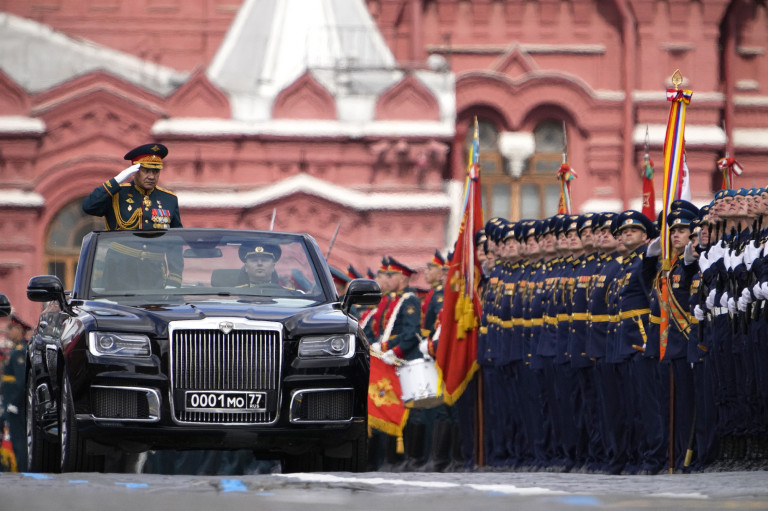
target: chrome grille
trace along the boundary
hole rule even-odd
[[[250,329],[242,324],[227,333],[218,329],[185,328],[181,325],[200,322],[172,322],[170,348],[171,400],[175,421],[186,423],[213,424],[264,424],[274,422],[277,417],[281,360],[281,333],[279,329]],[[266,412],[213,412],[185,411],[183,398],[178,397],[188,390],[211,391],[258,391],[267,392],[271,395]]]

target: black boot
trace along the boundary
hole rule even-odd
[[[450,443],[451,461],[444,471],[447,472],[464,472],[469,471],[470,467],[467,467],[467,460],[462,453],[461,436],[460,430],[457,424],[452,424],[450,434]]]
[[[451,423],[446,421],[436,421],[434,425],[432,440],[431,450],[429,458],[425,464],[418,469],[422,472],[441,472],[445,471],[451,461]]]
[[[397,447],[398,441],[397,437],[389,435],[385,435],[385,445],[384,462],[379,466],[379,471],[388,472],[396,472],[398,467],[404,462],[403,454],[397,452]]]
[[[425,434],[425,425],[421,423],[407,423],[403,431],[403,437],[405,456],[401,464],[396,465],[393,471],[398,472],[408,472],[415,471],[417,467],[421,466],[425,460],[423,459],[424,447],[423,442]]]

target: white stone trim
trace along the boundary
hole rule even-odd
[[[173,118],[157,121],[151,130],[153,135],[217,136],[236,135],[256,136],[260,135],[298,137],[341,137],[354,139],[369,136],[408,137],[441,137],[453,138],[455,131],[454,122],[428,121],[392,121],[350,122],[327,120],[300,120],[286,119],[249,122],[226,119]]]
[[[26,191],[14,189],[0,189],[0,207],[41,207],[45,205],[45,200],[43,196],[35,192]]]
[[[713,125],[706,126],[698,125],[686,125],[685,130],[685,143],[686,147],[699,147],[724,146],[726,142],[726,137],[725,133],[721,127]],[[649,144],[653,147],[663,147],[667,127],[666,124],[639,124],[635,126],[633,134],[633,141],[636,146],[644,146],[646,134],[646,126],[648,129]]]
[[[45,123],[39,119],[22,116],[0,116],[0,133],[7,134],[13,133],[17,134],[21,133],[38,134],[44,134],[46,130]]]
[[[180,206],[191,208],[250,208],[269,202],[282,199],[298,193],[306,193],[352,209],[361,211],[372,210],[450,210],[452,204],[450,196],[446,193],[389,193],[379,192],[367,193],[330,183],[306,174],[300,174],[261,188],[243,192],[227,191],[176,191]]]

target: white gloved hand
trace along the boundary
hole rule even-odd
[[[731,264],[731,268],[734,269],[740,265],[743,261],[743,252],[738,254],[732,251],[730,260]]]
[[[426,339],[424,339],[420,341],[419,345],[419,349],[422,354],[424,358],[431,358],[431,357],[429,353],[429,348],[428,343],[430,342]]]
[[[731,251],[729,250],[725,250],[723,256],[723,262],[724,266],[728,271],[732,271],[733,268],[731,260]]]
[[[389,365],[394,365],[397,359],[397,358],[393,350],[390,349],[382,354],[381,359],[383,362]]]
[[[141,165],[139,164],[135,164],[120,172],[114,179],[119,183],[123,183],[134,175],[139,169]]]
[[[753,286],[752,291],[753,296],[758,300],[767,298],[763,295],[763,291],[760,283],[758,282]]]
[[[18,414],[19,411],[17,406],[16,406],[12,404],[8,404],[6,408],[6,412],[13,414]]]
[[[699,321],[704,321],[705,317],[705,314],[701,307],[697,304],[694,308],[694,317]]]
[[[649,243],[646,252],[646,257],[658,257],[661,253],[661,242],[660,237],[656,237]]]
[[[711,263],[713,263],[723,257],[725,250],[724,242],[720,241],[711,246],[709,250],[709,259]]]
[[[760,285],[762,299],[768,299],[768,282],[762,282]]]
[[[735,314],[737,309],[737,305],[735,300],[733,299],[735,298],[728,298],[726,305],[730,314]]]
[[[378,341],[371,344],[371,350],[374,351],[380,352],[381,350],[381,342]]]
[[[747,269],[750,270],[753,262],[758,258],[763,250],[763,247],[755,241],[751,241],[751,242],[747,244],[743,253],[743,260]]]
[[[683,260],[685,265],[687,266],[695,262],[697,257],[697,253],[694,249],[692,241],[690,242],[684,247]]]
[[[714,306],[716,291],[715,289],[711,289],[705,301],[706,308],[711,310]]]
[[[707,271],[711,265],[710,252],[705,252],[700,255],[698,263],[699,263],[699,270],[703,273]]]
[[[751,300],[747,301],[743,296],[739,298],[737,302],[736,307],[739,311],[744,312],[746,311],[747,307]]]

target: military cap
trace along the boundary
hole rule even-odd
[[[501,219],[500,217],[493,217],[487,221],[484,227],[484,231],[488,239],[489,239],[495,242],[498,240],[497,227],[500,225]]]
[[[671,203],[671,207],[670,212],[680,209],[684,209],[688,210],[692,212],[696,215],[698,215],[700,209],[690,202],[686,200],[682,199],[677,199]]]
[[[163,159],[168,155],[168,150],[164,145],[157,143],[149,143],[137,147],[128,152],[124,157],[125,160],[130,160],[132,164],[140,164],[144,167],[155,169],[163,169]]]
[[[567,233],[573,230],[578,230],[579,220],[579,215],[568,215],[566,220],[564,222],[563,228],[563,232]]]
[[[367,278],[370,279],[375,279],[376,276],[372,270],[373,269],[367,268],[366,275]]]
[[[346,275],[351,279],[363,278],[363,275],[358,271],[351,264],[347,266]]]
[[[409,277],[417,272],[415,270],[398,261],[391,257],[389,259],[389,263],[387,267],[387,271],[390,272],[402,273],[404,275]]]
[[[736,194],[735,190],[731,189],[721,189],[716,192],[715,196],[715,200],[724,199],[722,198],[728,197],[732,197],[736,195]]]
[[[701,222],[709,212],[711,208],[711,204],[709,204],[702,206],[699,210],[698,217]]]
[[[695,212],[682,208],[671,211],[667,216],[667,224],[671,230],[674,227],[680,227],[693,228],[692,223],[697,220],[697,216]]]
[[[384,273],[387,271],[389,263],[389,258],[388,256],[384,256],[381,261],[381,265],[380,266],[377,270],[378,273]]]
[[[9,318],[9,325],[20,326],[25,332],[31,330],[32,327],[15,314],[13,312]]]
[[[505,241],[510,238],[516,237],[516,233],[515,229],[518,222],[508,222],[508,223],[505,227],[502,240]]]
[[[522,236],[524,241],[533,236],[534,237],[538,238],[542,230],[540,220],[526,220],[523,227]]]
[[[281,258],[281,250],[279,246],[267,243],[262,243],[258,244],[241,245],[239,249],[239,257],[244,263],[249,257],[254,256],[267,255],[272,257],[276,262]]]
[[[605,212],[600,215],[599,224],[599,228],[603,229],[607,228],[613,232],[613,227],[614,221],[618,215],[613,212]]]
[[[432,258],[427,264],[429,265],[441,267],[445,267],[446,263],[445,259],[442,255],[438,250],[435,250],[435,252]]]
[[[591,212],[583,214],[578,217],[577,226],[577,230],[580,235],[582,230],[586,228],[590,228],[594,229],[597,225],[598,215]]]
[[[344,285],[350,282],[351,278],[344,272],[332,266],[329,266],[330,271],[334,282]]]
[[[734,191],[734,196],[747,196],[749,192],[749,189],[745,188],[739,188]]]
[[[620,232],[623,229],[631,226],[634,227],[638,227],[645,231],[648,237],[652,238],[656,236],[656,229],[653,222],[641,212],[634,210],[626,210],[619,215],[617,221],[617,228],[616,230]]]
[[[479,246],[483,244],[486,240],[486,234],[484,230],[485,229],[479,229],[474,235],[474,242],[475,246]]]
[[[747,195],[750,196],[760,196],[764,190],[763,188],[754,187],[749,189]]]

